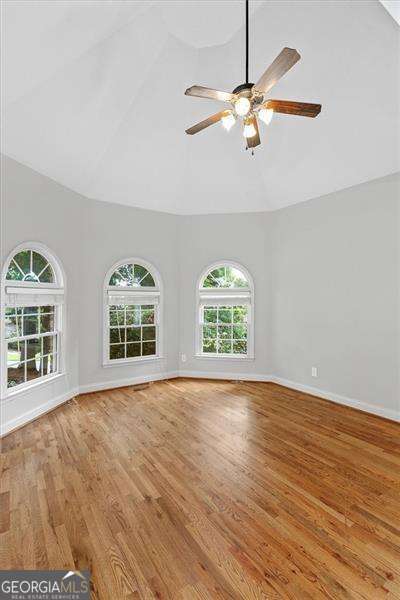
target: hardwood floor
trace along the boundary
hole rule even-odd
[[[128,388],[83,395],[3,439],[1,494],[1,568],[89,568],[92,573],[92,597],[110,600],[145,598],[210,599],[351,599],[400,599],[400,425],[272,384],[169,380],[138,391]]]

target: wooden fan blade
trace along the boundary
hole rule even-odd
[[[297,50],[289,48],[284,48],[267,69],[255,85],[253,89],[264,94],[268,92],[287,71],[301,58]]]
[[[226,110],[217,113],[198,123],[186,130],[186,134],[192,135],[197,133],[213,124],[214,124],[221,120],[223,117],[228,115],[232,111]]]
[[[229,102],[236,98],[234,94],[201,86],[195,85],[189,88],[185,91],[185,95],[206,98],[212,99],[225,102]]]
[[[263,104],[264,108],[272,109],[276,112],[281,113],[315,118],[320,112],[321,110],[321,105],[317,104],[298,102],[293,101],[275,100],[269,100]]]
[[[261,144],[259,132],[258,121],[254,114],[253,116],[248,119],[248,123],[249,123],[253,124],[256,130],[256,134],[252,137],[248,138],[246,138],[248,148],[253,148]]]

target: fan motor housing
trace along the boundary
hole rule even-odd
[[[254,85],[253,83],[245,83],[236,87],[232,92],[232,94],[238,94],[241,96],[250,98],[252,95],[252,89]]]

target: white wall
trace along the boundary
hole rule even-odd
[[[181,319],[180,369],[187,374],[201,373],[240,377],[245,375],[258,379],[268,376],[273,372],[271,293],[272,256],[271,239],[271,213],[243,213],[241,214],[196,216],[181,217],[180,228],[179,261],[180,265]],[[195,357],[196,284],[201,272],[210,264],[223,259],[235,261],[247,268],[253,278],[255,291],[255,360]],[[186,355],[186,361],[182,363],[182,354]]]
[[[3,166],[1,260],[23,240],[43,242],[58,256],[66,272],[68,308],[67,321],[67,375],[2,403],[2,424],[9,429],[77,393],[147,379],[183,374],[254,379],[274,379],[317,394],[391,417],[399,414],[400,394],[399,207],[399,175],[390,176],[275,212],[182,217],[89,200],[6,157]],[[105,273],[115,261],[133,256],[142,257],[156,266],[164,281],[164,360],[104,368],[102,364],[102,338],[103,284]],[[210,263],[227,258],[243,264],[253,276],[255,287],[255,360],[195,358],[195,286],[199,274]],[[318,366],[319,378],[311,378],[311,366]]]
[[[78,299],[80,247],[80,241],[82,237],[82,222],[78,217],[84,198],[53,181],[10,159],[2,157],[1,220],[1,264],[16,245],[26,241],[32,241],[44,243],[59,259],[66,273],[66,350],[65,354],[66,366],[65,376],[1,402],[1,416],[2,426],[14,427],[70,397],[78,390],[79,380],[79,344]]]
[[[178,220],[172,215],[89,200],[85,206],[85,229],[81,244],[83,273],[82,284],[80,352],[80,384],[83,390],[92,390],[99,386],[112,387],[113,382],[133,381],[138,377],[162,377],[168,374],[176,374],[179,342],[178,307],[179,298],[178,289],[178,266],[177,262]],[[153,264],[162,277],[163,285],[163,307],[164,317],[163,354],[164,358],[156,361],[140,362],[104,368],[102,364],[103,360],[102,347],[103,317],[103,284],[106,273],[118,259],[137,257]]]
[[[308,385],[385,409],[388,416],[400,408],[400,298],[399,294],[400,204],[400,176],[396,174],[344,190],[273,213],[274,272],[272,290],[274,355],[276,376],[298,383]],[[318,379],[311,377],[311,366],[318,366]]]

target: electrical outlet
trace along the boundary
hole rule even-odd
[[[186,362],[186,354],[181,354],[181,360],[182,362]]]
[[[318,377],[318,371],[317,367],[312,367],[311,372],[312,377]]]

